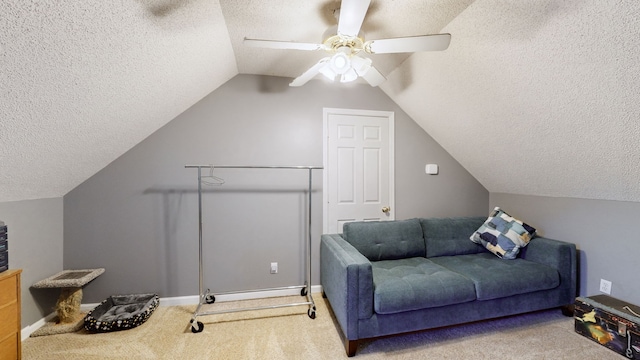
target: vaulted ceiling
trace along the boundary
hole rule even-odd
[[[640,41],[640,3],[635,1],[599,0],[373,0],[363,26],[367,38],[373,39],[447,32],[453,35],[447,51],[373,56],[374,65],[389,79],[380,87],[491,192],[615,200],[640,201]],[[0,4],[0,202],[62,196],[238,73],[296,77],[325,55],[313,52],[248,48],[241,45],[244,37],[320,43],[323,32],[336,21],[333,14],[340,1],[328,0],[291,1],[219,0],[152,0],[102,1],[8,0]]]

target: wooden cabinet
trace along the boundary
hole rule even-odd
[[[8,270],[0,274],[0,360],[12,360],[21,359],[21,318],[20,285],[20,276],[21,270]]]

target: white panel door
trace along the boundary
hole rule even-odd
[[[393,188],[393,112],[339,109],[324,109],[325,141],[324,158],[324,233],[341,233],[344,224],[353,221],[374,221],[394,219]]]

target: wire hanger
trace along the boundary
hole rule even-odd
[[[224,184],[225,180],[222,178],[215,176],[214,175],[214,166],[210,164],[210,168],[209,175],[201,176],[201,182],[206,185],[213,186],[220,186]]]

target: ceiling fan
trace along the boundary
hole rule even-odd
[[[301,86],[319,74],[323,75],[334,82],[337,77],[342,83],[353,81],[360,77],[366,81],[372,86],[377,86],[383,83],[386,79],[372,64],[372,59],[359,55],[363,53],[374,54],[403,53],[422,51],[438,51],[447,49],[451,38],[451,34],[437,34],[364,41],[364,36],[360,30],[370,4],[371,0],[342,0],[341,8],[335,11],[339,24],[328,29],[323,36],[323,42],[319,44],[272,40],[250,39],[245,37],[244,44],[248,46],[275,49],[289,49],[313,51],[322,50],[328,52],[330,56],[325,57],[291,82],[289,86]]]

